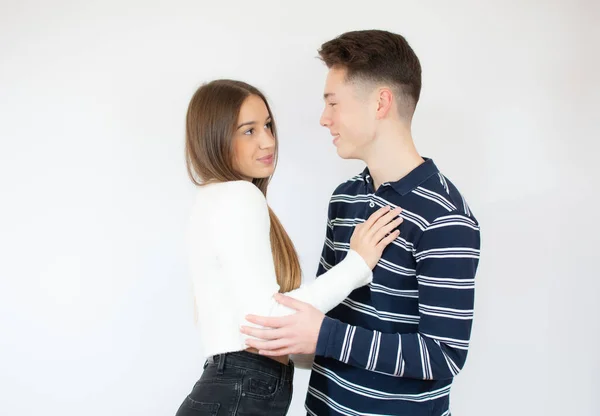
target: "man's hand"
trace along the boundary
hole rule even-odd
[[[274,299],[281,304],[297,311],[295,314],[282,317],[263,317],[252,315],[245,317],[249,322],[272,329],[264,329],[242,326],[240,332],[259,339],[248,339],[245,344],[259,350],[259,354],[267,356],[279,356],[293,354],[311,354],[315,352],[320,329],[325,315],[311,305],[277,293]]]

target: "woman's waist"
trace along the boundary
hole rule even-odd
[[[240,333],[236,334],[230,331],[225,331],[222,330],[213,332],[209,334],[201,333],[204,355],[209,358],[221,354],[245,352],[253,356],[258,359],[272,361],[282,365],[287,365],[290,361],[288,355],[273,357],[264,356],[259,354],[258,350],[246,346],[245,343],[246,336]]]
[[[212,365],[216,368],[220,368],[232,370],[232,369],[256,371],[269,374],[274,377],[291,380],[293,378],[294,366],[293,362],[286,356],[285,363],[268,357],[259,355],[253,352],[244,350],[217,354],[208,357],[207,364]]]
[[[264,357],[278,362],[284,365],[288,365],[290,361],[289,356],[290,355],[278,356],[264,356],[260,355],[258,350],[254,348],[247,348],[245,351],[249,353],[254,354],[260,357]]]

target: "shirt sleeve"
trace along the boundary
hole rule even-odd
[[[474,219],[458,213],[451,213],[434,221],[424,232],[415,248],[416,271],[419,291],[419,321],[417,333],[385,333],[351,325],[326,317],[320,331],[315,355],[329,357],[357,367],[394,376],[429,380],[453,378],[462,368],[466,359],[472,325],[474,298],[474,282],[480,254],[480,236],[479,225]]]

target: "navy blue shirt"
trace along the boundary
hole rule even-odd
[[[400,236],[384,250],[382,257],[374,269],[373,283],[352,292],[340,305],[327,314],[320,330],[305,408],[310,415],[330,415],[449,415],[449,394],[452,382],[465,363],[472,325],[474,298],[474,280],[480,253],[480,237],[479,224],[459,191],[437,168],[431,158],[426,160],[398,182],[383,183],[375,192],[368,169],[338,187],[332,196],[329,207],[327,229],[318,276],[344,259],[350,246],[349,242],[355,225],[363,222],[374,212],[382,206],[401,207],[404,221],[400,226]]]

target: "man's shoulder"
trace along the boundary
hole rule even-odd
[[[455,215],[461,215],[475,220],[472,212],[464,196],[454,184],[443,173],[439,172],[433,175],[412,191],[413,194],[421,198],[422,203],[428,207],[426,216],[429,221],[433,221],[440,217],[450,214]]]
[[[355,195],[360,194],[363,188],[364,180],[362,174],[358,174],[345,181],[338,185],[333,192],[332,196],[343,195]]]

